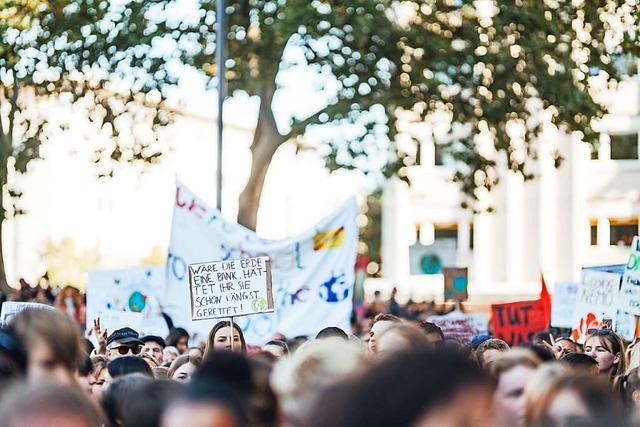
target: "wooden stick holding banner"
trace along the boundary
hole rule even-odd
[[[260,313],[274,312],[274,303],[272,290],[271,269],[269,256],[192,264],[188,265],[191,305],[191,318],[195,321],[222,318],[230,318],[230,337],[232,351],[234,334],[233,327],[234,317]]]

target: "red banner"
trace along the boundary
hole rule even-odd
[[[502,339],[512,346],[531,341],[535,333],[546,330],[548,323],[548,318],[546,314],[544,304],[542,300],[532,300],[492,305],[492,315],[493,335],[497,338]]]

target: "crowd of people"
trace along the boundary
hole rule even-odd
[[[640,426],[640,346],[637,341],[627,343],[611,329],[591,330],[583,343],[543,330],[530,342],[512,349],[507,343],[488,334],[477,336],[468,344],[445,335],[438,326],[424,319],[443,308],[427,303],[397,304],[393,294],[388,301],[375,294],[349,332],[336,327],[321,328],[313,337],[286,337],[278,335],[260,347],[249,345],[237,324],[221,320],[211,329],[206,342],[192,342],[187,330],[172,326],[167,337],[140,334],[128,326],[114,331],[105,330],[98,319],[91,320],[88,332],[79,327],[84,305],[81,297],[70,290],[61,290],[40,301],[55,306],[57,310],[27,309],[17,314],[0,329],[0,426],[77,426],[312,427],[441,426],[464,427],[553,427]],[[39,288],[29,294],[24,290],[16,297],[44,298],[46,288]]]
[[[94,345],[84,337],[69,313],[61,310],[27,309],[14,316],[0,331],[0,426],[147,426],[242,427],[299,426],[303,427],[450,426],[547,427],[640,425],[635,408],[640,402],[640,346],[635,342],[628,344],[610,329],[592,330],[582,346],[566,337],[552,337],[512,349],[506,342],[487,335],[475,337],[470,344],[448,339],[436,324],[405,319],[390,313],[377,313],[368,332],[361,338],[334,327],[324,328],[308,339],[287,340],[281,335],[259,347],[249,346],[237,324],[221,320],[211,330],[205,344],[190,346],[188,331],[174,327],[167,337],[145,336],[128,327],[109,332],[102,329],[98,318],[91,325],[98,344]]]

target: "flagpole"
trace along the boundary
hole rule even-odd
[[[225,0],[217,0],[217,13],[216,17],[217,23],[216,37],[217,49],[218,90],[217,133],[217,150],[216,195],[216,208],[222,212],[222,159],[223,137],[223,106],[225,94],[226,82],[225,70],[226,28]]]

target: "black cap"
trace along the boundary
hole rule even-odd
[[[139,335],[136,331],[129,327],[125,327],[115,331],[108,337],[107,342],[107,346],[109,346],[113,343],[122,344],[127,344],[136,343],[143,346],[143,342],[139,339]]]
[[[149,335],[142,337],[141,340],[144,343],[151,342],[155,342],[157,343],[164,349],[166,346],[165,340],[159,336],[152,335]]]

